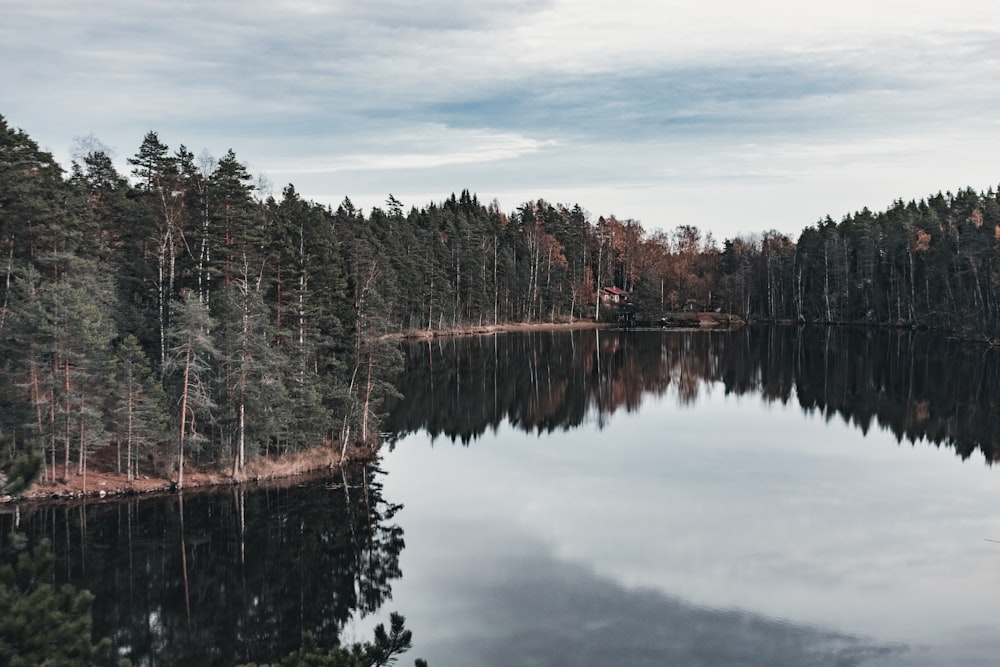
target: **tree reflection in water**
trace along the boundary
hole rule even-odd
[[[406,346],[406,369],[400,379],[400,390],[407,400],[389,403],[387,427],[394,438],[423,429],[465,444],[506,421],[528,432],[575,428],[589,419],[601,426],[617,409],[635,410],[646,396],[662,396],[672,387],[681,403],[693,403],[704,385],[720,383],[727,394],[758,394],[768,401],[797,401],[804,410],[842,418],[866,432],[875,424],[892,431],[899,441],[927,441],[953,448],[964,460],[979,448],[990,463],[1000,454],[1000,399],[989,388],[1000,385],[1000,351],[923,332],[814,326],[790,327],[748,327],[736,332],[688,332],[591,330],[499,335],[460,339],[440,339]]]
[[[276,661],[299,647],[304,633],[311,633],[321,646],[335,646],[346,622],[356,613],[362,616],[379,609],[391,596],[391,582],[400,576],[399,555],[404,545],[402,529],[390,522],[400,506],[385,502],[373,468],[365,466],[323,483],[314,481],[297,486],[249,491],[240,487],[227,494],[198,494],[20,510],[19,529],[36,542],[48,537],[56,555],[55,583],[68,582],[94,593],[93,618],[95,636],[109,636],[122,655],[138,665],[224,664]],[[0,541],[8,538],[14,515],[0,517]]]

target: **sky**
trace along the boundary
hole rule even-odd
[[[0,114],[67,166],[81,145],[107,146],[122,173],[150,130],[173,150],[183,145],[197,156],[221,157],[230,147],[276,198],[289,182],[306,198],[335,206],[346,197],[366,212],[393,195],[407,207],[421,207],[467,189],[508,212],[533,199],[581,206],[592,215],[638,220],[650,232],[692,224],[720,239],[772,230],[793,235],[828,215],[839,221],[845,214],[968,187],[982,192],[1000,183],[1000,9],[987,0],[842,0],[830,4],[789,0],[615,0],[370,0],[351,2],[336,0],[141,0],[0,0]]]

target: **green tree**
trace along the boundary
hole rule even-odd
[[[244,263],[243,275],[223,289],[219,303],[218,319],[221,323],[218,337],[224,372],[221,384],[221,400],[227,411],[228,432],[232,434],[233,476],[241,473],[248,459],[255,458],[263,446],[282,441],[289,419],[288,398],[282,379],[282,358],[274,347],[275,336],[268,322],[268,313],[260,293],[247,278]]]
[[[334,415],[343,416],[348,406],[345,375],[345,358],[351,348],[354,319],[353,303],[348,294],[348,285],[334,216],[321,207],[303,200],[290,185],[277,207],[273,229],[271,286],[269,298],[278,351],[285,360],[281,366],[284,376],[283,383],[292,402],[291,424],[299,441],[316,443],[334,439]]]
[[[185,231],[188,215],[184,174],[179,170],[177,158],[169,155],[169,148],[159,140],[157,132],[147,132],[136,156],[127,161],[134,166],[133,174],[140,179],[138,204],[142,244],[150,251],[142,259],[148,264],[150,260],[154,264],[143,271],[152,287],[156,306],[155,325],[159,350],[155,360],[162,374],[167,362],[167,331],[171,324],[171,309],[178,279],[178,257],[185,251]]]
[[[176,307],[176,321],[168,333],[170,355],[166,369],[177,405],[178,434],[177,451],[177,489],[183,488],[184,467],[186,449],[196,453],[209,438],[201,424],[205,422],[210,426],[215,420],[215,403],[213,399],[213,387],[215,360],[218,355],[212,333],[214,322],[207,308],[193,292],[185,292]]]
[[[56,445],[61,442],[63,450],[63,476],[69,475],[71,455],[74,451],[78,454],[77,474],[85,475],[87,457],[94,447],[104,444],[103,399],[106,389],[105,371],[109,362],[110,344],[115,332],[110,313],[113,290],[99,273],[79,271],[64,275],[59,282],[48,281],[30,266],[18,277],[9,342],[22,351],[20,357],[9,366],[10,371],[17,379],[19,400],[30,409],[18,411],[25,417],[30,414],[28,431],[36,441],[48,443],[51,456],[49,476],[56,478]]]
[[[29,488],[42,471],[44,464],[44,455],[33,446],[29,445],[17,456],[10,463],[10,470],[6,475],[0,472],[0,496],[11,496],[16,497],[21,495]],[[0,437],[0,445],[6,451],[8,443],[5,438]]]
[[[79,591],[69,584],[56,588],[52,583],[53,556],[47,542],[42,542],[30,551],[23,536],[14,534],[11,541],[16,552],[14,562],[0,565],[0,663],[13,667],[28,667],[39,665],[58,667],[71,667],[79,665],[116,665],[110,640],[105,638],[95,644],[92,639],[92,620],[91,613],[94,597],[87,590]]]
[[[133,482],[138,474],[139,462],[146,457],[154,455],[156,445],[166,439],[166,400],[160,384],[154,377],[148,360],[136,337],[129,333],[117,347],[114,358],[110,412],[111,424],[117,438],[118,472],[121,472],[122,442],[125,444],[125,464],[127,482]]]
[[[311,634],[305,634],[302,646],[278,663],[283,667],[383,667],[395,663],[399,654],[406,652],[412,647],[412,632],[404,628],[405,618],[396,612],[390,615],[390,630],[386,631],[384,624],[380,624],[374,629],[374,642],[356,643],[348,647],[333,647],[325,650],[319,646]],[[418,658],[415,662],[416,667],[427,667],[426,661]],[[252,663],[242,667],[255,667]]]
[[[387,317],[391,309],[386,301],[384,284],[392,280],[387,274],[387,262],[371,245],[361,242],[356,245],[352,263],[352,276],[355,292],[355,324],[353,354],[353,368],[348,388],[351,400],[341,432],[342,460],[353,431],[360,442],[371,446],[377,439],[378,419],[374,408],[395,391],[390,381],[402,360],[397,344],[383,335],[392,328]]]

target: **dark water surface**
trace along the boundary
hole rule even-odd
[[[392,442],[381,468],[285,488],[20,511],[18,525],[36,538],[47,535],[57,551],[57,580],[74,582],[95,592],[94,625],[138,664],[218,664],[275,659],[293,649],[305,629],[328,641],[368,638],[372,626],[399,610],[414,633],[412,657],[423,656],[433,665],[994,665],[1000,655],[1000,543],[1000,472],[991,466],[1000,444],[1000,354],[976,346],[922,334],[814,328],[754,328],[731,334],[591,331],[507,335],[420,343],[408,348],[403,401],[389,407]],[[13,515],[0,516],[0,541],[5,540]]]
[[[48,538],[57,556],[54,584],[70,582],[95,594],[93,617],[95,636],[107,636],[135,665],[233,665],[243,662],[276,660],[299,647],[303,632],[311,632],[322,644],[333,645],[350,619],[376,611],[390,595],[392,581],[399,577],[398,558],[403,547],[402,530],[392,517],[399,508],[382,500],[379,483],[370,468],[358,468],[341,477],[282,488],[203,493],[21,510],[18,514],[0,516],[0,548],[9,546],[9,526],[14,522],[34,539]]]

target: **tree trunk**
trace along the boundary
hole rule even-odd
[[[68,473],[70,462],[71,434],[70,436],[70,405],[69,392],[70,388],[69,373],[69,362],[65,360],[64,369],[64,386],[65,400],[64,405],[65,417],[64,440],[64,477],[68,479],[69,475]]]
[[[31,399],[35,407],[38,432],[40,439],[43,433],[43,424],[41,406],[40,390],[37,369],[34,359],[32,359],[29,368],[31,388]],[[43,461],[43,479],[55,480],[55,450],[52,451],[51,466],[51,477],[49,477],[49,471],[48,466],[44,465],[44,441],[42,445]]]
[[[160,247],[158,259],[157,288],[157,302],[159,325],[160,349],[160,363],[161,373],[165,372],[166,364],[166,319],[165,315],[166,309],[164,287],[164,262],[165,260],[162,246]]]
[[[133,434],[134,400],[134,393],[131,386],[128,391],[127,406],[127,414],[126,437],[127,446],[126,451],[126,474],[127,480],[130,484],[135,481],[135,475],[133,471]]]
[[[83,398],[81,397],[80,409],[79,436],[78,474],[79,475],[85,475],[85,453],[84,426],[83,415],[84,411]]]
[[[827,323],[831,323],[832,319],[830,296],[829,267],[829,257],[828,248],[829,242],[825,240],[824,245],[824,294],[826,317]]]
[[[14,249],[13,242],[11,242],[6,271],[5,292],[3,304],[0,308],[0,331],[4,328],[6,316],[8,308],[12,279],[13,269]]]
[[[57,458],[57,447],[55,405],[55,399],[54,390],[50,386],[49,393],[49,423],[50,445],[52,464],[52,474],[54,480],[56,476]],[[66,471],[64,467],[64,477]]]
[[[86,494],[87,485],[86,482],[87,465],[86,456],[85,427],[81,418],[79,437],[80,435],[80,454],[79,458],[80,462],[80,473],[82,477],[83,493]]]
[[[241,400],[238,410],[239,431],[238,438],[238,449],[237,454],[234,458],[233,476],[236,477],[237,474],[243,470],[245,463],[245,403]]]
[[[179,442],[178,465],[178,480],[177,487],[179,491],[183,486],[184,458],[184,451],[187,409],[187,402],[189,390],[189,378],[191,358],[191,348],[192,342],[188,340],[185,352],[185,361],[181,401]]]
[[[493,273],[494,295],[494,325],[498,324],[499,299],[498,270],[498,241],[496,235],[494,235],[494,262]]]
[[[428,303],[428,324],[427,329],[431,330],[433,326],[433,304],[434,284],[434,280],[432,276],[430,283],[430,287]]]
[[[298,341],[300,346],[304,345],[305,339],[305,311],[304,302],[305,294],[308,282],[307,278],[304,247],[304,229],[300,223],[299,231],[300,235],[299,259],[300,263],[299,289],[298,302]]]
[[[370,398],[372,389],[372,376],[373,356],[370,351],[368,355],[367,372],[367,378],[365,392],[365,397],[363,406],[362,423],[362,442],[368,444],[368,425]]]

